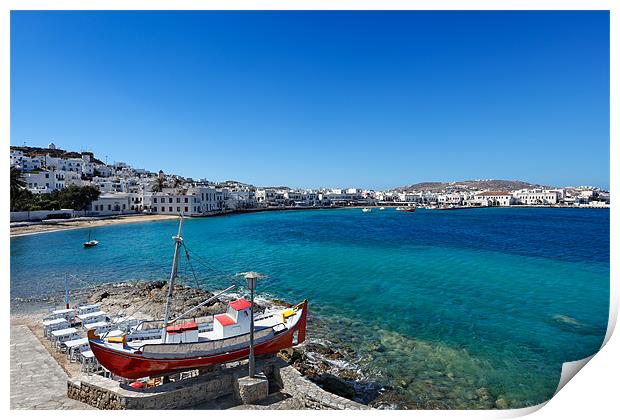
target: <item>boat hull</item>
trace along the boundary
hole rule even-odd
[[[115,375],[130,379],[162,376],[171,374],[181,371],[190,370],[243,359],[249,357],[249,346],[233,351],[198,357],[166,359],[150,357],[146,357],[139,353],[131,353],[117,350],[105,346],[93,339],[89,339],[90,347],[99,363]],[[307,302],[303,301],[302,312],[300,319],[294,326],[265,342],[256,345],[254,349],[254,355],[273,354],[283,349],[292,347],[294,343],[294,334],[298,332],[297,343],[303,342],[305,338],[307,315]]]

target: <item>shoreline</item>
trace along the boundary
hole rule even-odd
[[[10,237],[14,237],[25,236],[43,233],[50,233],[67,230],[71,230],[95,227],[124,224],[165,220],[175,219],[179,216],[169,215],[147,215],[133,214],[131,215],[70,219],[64,219],[57,222],[34,222],[30,223],[26,222],[22,225],[10,227]]]
[[[10,226],[10,237],[26,236],[43,233],[50,233],[62,231],[113,225],[178,219],[179,215],[145,214],[135,214],[89,217],[83,217],[72,219],[64,219],[34,222],[12,222],[20,225]],[[252,209],[242,209],[231,211],[227,211],[198,216],[185,216],[188,218],[195,218],[218,217],[243,214],[256,213],[272,211],[291,211],[314,210],[339,209],[346,208],[359,208],[356,206],[350,206],[346,207],[272,207]]]
[[[141,214],[129,214],[127,215],[101,216],[97,217],[82,217],[74,219],[65,219],[36,222],[12,222],[21,224],[14,226],[10,226],[10,238],[46,233],[52,233],[62,231],[114,225],[177,219],[179,215]],[[220,217],[227,216],[275,211],[333,210],[344,209],[378,208],[382,205],[370,206],[355,205],[351,206],[307,207],[271,207],[251,209],[242,209],[221,212],[199,216],[186,216],[190,218]],[[596,207],[582,206],[578,207],[564,206],[533,206],[523,205],[521,206],[472,206],[448,208],[440,208],[426,209],[420,206],[417,210],[440,211],[450,211],[474,209],[540,209],[544,208],[563,209],[586,209],[607,210],[611,207]],[[397,207],[401,204],[389,205],[383,204],[387,208]]]

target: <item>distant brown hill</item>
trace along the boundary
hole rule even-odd
[[[13,150],[17,150],[23,152],[25,156],[33,157],[36,155],[48,155],[52,157],[59,158],[80,158],[82,154],[86,154],[91,156],[91,161],[98,164],[103,164],[103,162],[95,158],[93,152],[82,152],[82,153],[66,151],[61,149],[53,149],[37,147],[25,146],[11,146],[10,148]]]
[[[396,191],[409,191],[414,192],[427,191],[436,192],[449,190],[454,191],[490,190],[499,191],[510,191],[527,188],[543,187],[548,188],[550,187],[517,180],[499,180],[489,179],[487,180],[470,180],[450,182],[423,182],[401,187],[395,188]]]

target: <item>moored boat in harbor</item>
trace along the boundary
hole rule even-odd
[[[89,234],[88,241],[84,242],[83,244],[84,248],[91,248],[97,246],[99,242],[97,240],[93,239],[91,239],[91,235],[89,230]]]

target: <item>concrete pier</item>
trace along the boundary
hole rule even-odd
[[[68,376],[26,325],[11,325],[10,336],[10,409],[88,409],[92,407],[67,397],[67,382]]]

